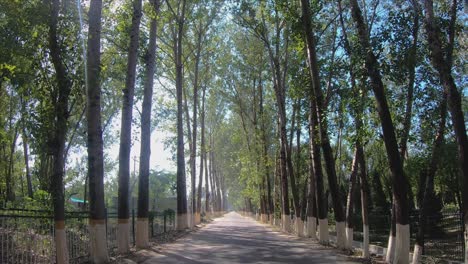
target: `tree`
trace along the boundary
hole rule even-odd
[[[332,197],[336,222],[337,242],[337,246],[344,249],[346,236],[345,231],[345,219],[344,208],[339,194],[336,173],[335,164],[331,147],[328,135],[328,128],[326,114],[324,114],[326,105],[325,104],[322,89],[320,84],[320,80],[313,29],[311,24],[310,5],[308,0],[301,0],[302,12],[302,16],[305,34],[309,71],[312,82],[311,87],[312,100],[315,100],[315,105],[316,109],[312,109],[312,111],[316,111],[318,129],[327,171],[329,187]]]
[[[56,257],[57,263],[68,263],[68,253],[65,226],[64,186],[63,182],[65,159],[65,144],[68,127],[69,107],[69,98],[71,90],[71,81],[64,63],[58,33],[58,23],[60,7],[60,0],[55,0],[48,3],[51,11],[50,15],[49,34],[49,45],[52,62],[55,69],[57,85],[57,97],[52,99],[55,103],[55,111],[56,115],[55,122],[55,129],[53,139],[53,175],[51,181],[51,186],[54,208],[55,235],[56,253]]]
[[[201,211],[202,186],[203,182],[204,172],[204,166],[206,162],[207,154],[205,139],[205,106],[206,90],[206,86],[203,86],[202,91],[201,117],[201,147],[200,164],[199,183],[198,183],[196,211],[196,223],[200,223],[201,221],[200,215]],[[205,192],[209,193],[208,192],[208,182],[206,179],[205,184]],[[208,211],[207,205],[205,208],[205,215]],[[205,169],[208,170],[208,168]]]
[[[369,247],[369,236],[368,213],[368,197],[367,186],[368,188],[366,165],[363,146],[363,132],[364,98],[366,92],[359,88],[356,81],[356,71],[354,65],[350,63],[349,68],[349,72],[353,96],[353,100],[350,104],[353,111],[355,122],[355,152],[352,164],[346,211],[347,233],[347,247],[352,249],[353,235],[353,230],[354,226],[353,221],[353,216],[354,186],[356,179],[356,175],[360,168],[361,190],[361,205],[363,229],[363,258],[370,258]],[[339,12],[339,16],[342,32],[345,51],[350,58],[350,62],[353,62],[353,54],[351,45],[349,41],[344,22],[342,6],[340,1],[338,1]],[[364,80],[362,86],[366,83]]]
[[[176,222],[178,230],[182,230],[188,227],[187,208],[186,185],[185,162],[184,148],[183,117],[183,99],[182,95],[183,89],[183,64],[182,55],[183,49],[182,44],[182,40],[184,36],[184,30],[186,6],[186,0],[177,1],[177,9],[175,12],[170,3],[166,1],[176,21],[176,31],[174,32],[173,55],[176,72],[176,90],[177,112],[177,222]]]
[[[409,257],[409,209],[406,180],[396,139],[393,123],[388,104],[386,99],[384,85],[381,78],[380,70],[380,66],[370,46],[367,26],[364,20],[359,6],[356,0],[350,0],[351,12],[358,34],[359,42],[365,53],[365,64],[367,72],[371,82],[371,86],[377,103],[377,109],[380,119],[389,164],[392,175],[392,190],[394,199],[396,226],[396,234],[395,263],[408,263]],[[393,249],[387,249],[390,251]]]
[[[87,50],[87,74],[88,78],[87,85],[87,111],[86,115],[87,119],[88,143],[88,170],[90,203],[90,218],[89,222],[90,228],[90,245],[91,261],[97,264],[102,263],[107,263],[109,259],[107,250],[106,231],[105,221],[106,217],[104,199],[104,185],[103,180],[104,176],[103,159],[103,146],[101,120],[101,102],[100,98],[101,94],[100,83],[100,45],[102,4],[102,0],[91,0],[89,12],[89,28]]]
[[[136,247],[141,248],[145,248],[149,246],[148,230],[149,188],[150,160],[151,150],[150,146],[151,138],[151,116],[153,93],[153,84],[156,62],[156,50],[157,46],[156,42],[157,28],[157,18],[159,14],[160,4],[160,0],[150,0],[151,8],[151,17],[148,49],[144,58],[145,59],[146,69],[144,87],[144,94],[141,121],[141,145],[139,171],[138,200]]]
[[[142,0],[136,0],[131,3],[133,3],[133,8],[132,23],[130,31],[130,41],[127,61],[127,73],[123,93],[121,123],[120,138],[119,159],[119,166],[118,219],[118,251],[121,253],[127,253],[129,250],[130,239],[129,238],[129,187],[130,165],[131,131],[135,83],[136,73],[135,74],[138,55],[138,48],[141,16]]]

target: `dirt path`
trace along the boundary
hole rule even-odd
[[[144,264],[159,263],[171,264],[190,263],[211,263],[215,264],[228,263],[319,263],[359,263],[351,261],[345,256],[339,255],[336,250],[324,247],[308,239],[303,239],[273,231],[265,225],[260,224],[249,218],[243,217],[237,213],[231,212],[222,217],[217,219],[200,230],[189,235],[173,243],[164,245],[158,254],[152,254],[152,257],[143,262]]]

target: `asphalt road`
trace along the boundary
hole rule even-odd
[[[258,223],[250,218],[243,217],[237,213],[231,212],[222,217],[215,220],[203,228],[173,243],[164,245],[159,253],[146,260],[143,264],[160,263],[170,264],[193,263],[211,263],[215,264],[234,263],[317,263],[359,263],[348,260],[346,256],[340,255],[336,250],[324,247],[309,239],[301,238],[273,231],[269,226]]]

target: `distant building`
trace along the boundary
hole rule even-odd
[[[77,209],[85,209],[85,208],[88,203],[89,202],[82,199],[74,197],[70,197],[69,202],[74,205]]]

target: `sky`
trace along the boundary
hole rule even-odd
[[[169,172],[176,172],[176,163],[171,160],[172,154],[169,149],[165,149],[163,143],[164,139],[170,136],[167,132],[157,129],[152,132],[151,139],[151,148],[150,165],[150,169],[165,170]],[[130,156],[131,158],[131,172],[133,172],[134,163],[133,162],[134,157],[137,157],[136,169],[138,172],[138,161],[140,154],[140,148],[141,144],[138,136],[133,143]],[[118,160],[119,148],[119,141],[117,140],[114,144],[107,149],[107,152],[113,160]],[[120,118],[115,118],[116,122],[120,122]]]

